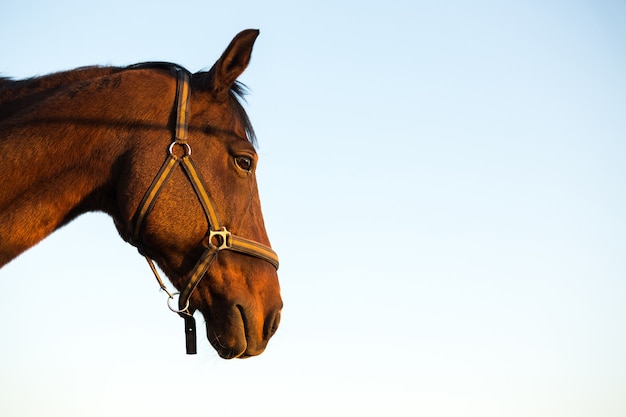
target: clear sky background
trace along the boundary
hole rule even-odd
[[[185,356],[182,319],[170,312],[145,261],[118,237],[111,220],[101,213],[83,216],[0,270],[0,415],[5,417],[64,416],[347,416],[622,417],[626,415],[626,6],[622,1],[587,0],[473,1],[196,1],[19,1],[4,1],[0,9],[0,74],[21,78],[92,64],[125,65],[148,60],[174,61],[193,71],[210,68],[235,34],[246,27],[261,29],[249,69],[241,78],[252,90],[247,107],[259,137],[259,184],[268,232],[281,261],[280,276],[285,305],[281,327],[262,356],[246,360],[222,361],[202,336],[198,356]]]

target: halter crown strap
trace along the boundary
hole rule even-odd
[[[143,245],[141,241],[141,234],[145,220],[153,208],[157,198],[176,167],[181,165],[191,184],[202,206],[208,222],[207,243],[205,249],[188,276],[187,281],[179,296],[178,309],[170,308],[185,319],[187,354],[196,354],[195,320],[189,309],[189,302],[193,292],[218,254],[222,250],[229,250],[261,259],[267,261],[278,270],[279,262],[277,254],[269,247],[260,243],[234,235],[221,225],[216,207],[207,190],[202,179],[191,158],[191,148],[187,142],[190,93],[190,74],[182,68],[177,68],[177,113],[174,139],[168,149],[168,155],[166,159],[144,195],[131,221],[132,227],[132,233],[131,244],[135,245],[146,258],[161,288],[168,293],[169,299],[173,299],[174,295],[167,290],[150,257],[143,253]],[[175,146],[183,147],[183,155],[178,157],[174,151]]]
[[[177,89],[177,115],[175,137],[175,142],[186,142],[188,133],[189,104],[190,92],[190,74],[185,70],[178,68]]]

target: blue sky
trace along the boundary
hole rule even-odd
[[[79,416],[205,414],[228,416],[336,416],[353,415],[436,416],[622,416],[626,414],[626,306],[626,192],[626,6],[620,1],[436,2],[244,2],[152,2],[21,1],[4,4],[0,16],[0,75],[21,78],[91,64],[125,65],[148,60],[174,61],[194,71],[210,67],[237,31],[251,27],[261,29],[249,69],[241,78],[252,89],[247,108],[259,137],[259,184],[268,232],[281,261],[280,275],[285,305],[281,327],[263,356],[243,361],[222,361],[203,339],[196,357],[185,356],[180,318],[170,313],[144,260],[118,237],[110,219],[101,214],[85,215],[0,270],[3,295],[0,305],[0,414],[4,416]]]

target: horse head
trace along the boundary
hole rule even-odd
[[[192,316],[195,310],[204,315],[208,340],[223,358],[246,357],[261,354],[279,324],[282,305],[277,274],[277,259],[271,249],[263,221],[255,173],[258,158],[254,145],[254,133],[240,102],[241,86],[236,80],[247,67],[258,31],[248,30],[236,36],[211,70],[179,78],[174,88],[171,75],[148,65],[136,68],[139,77],[152,78],[152,91],[162,91],[171,96],[174,89],[178,91],[178,109],[169,118],[177,133],[169,146],[155,146],[155,140],[137,140],[125,158],[126,163],[117,188],[117,200],[120,204],[119,215],[115,220],[122,237],[139,247],[141,252],[155,261],[181,293],[180,315]],[[138,211],[141,224],[137,224]],[[184,134],[179,133],[182,124]]]

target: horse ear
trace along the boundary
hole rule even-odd
[[[218,101],[223,101],[227,99],[231,86],[247,67],[250,60],[253,46],[256,39],[259,34],[259,30],[253,29],[249,29],[243,31],[236,35],[224,52],[208,73],[208,83],[206,86],[213,94]]]

